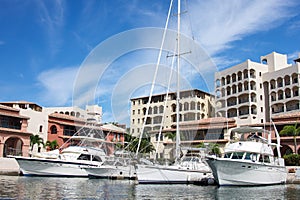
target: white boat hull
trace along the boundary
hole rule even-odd
[[[144,184],[148,184],[146,183],[153,184],[186,184],[190,183],[199,182],[203,180],[204,179],[212,178],[212,174],[208,171],[200,170],[191,170],[183,168],[181,168],[177,166],[160,166],[142,165],[138,165],[136,170],[137,172],[137,178],[139,183]]]
[[[287,174],[287,169],[283,166],[278,166],[259,163],[249,162],[243,162],[235,160],[227,160],[219,158],[209,158],[207,161],[212,170],[214,177],[218,184],[222,186],[227,185],[250,186],[261,185],[265,185],[282,184],[286,182]]]
[[[117,166],[101,165],[103,166],[95,167],[90,167],[86,168],[87,173],[90,178],[99,178],[118,179],[136,179],[136,172],[134,166]]]
[[[88,167],[89,166],[97,166],[96,164],[85,162],[67,161],[56,159],[31,158],[27,157],[21,157],[15,156],[14,158],[16,159],[19,165],[21,173],[25,176],[53,176],[74,177],[88,177],[88,174],[84,168]]]

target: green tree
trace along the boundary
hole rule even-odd
[[[208,149],[209,147],[209,153],[212,154],[219,156],[221,155],[221,151],[218,144],[214,143],[210,143]]]
[[[140,139],[129,134],[126,134],[124,139],[127,144],[128,145],[124,148],[132,152],[136,152],[137,150],[139,140]],[[149,153],[155,150],[154,146],[153,145],[150,141],[149,138],[142,138],[140,146],[140,153]]]
[[[37,135],[31,135],[30,137],[30,141],[31,151],[33,151],[33,148],[36,143],[38,145],[38,149],[42,143],[42,145],[44,145],[43,138],[42,139],[39,135],[35,134]],[[40,151],[39,149],[38,151]]]
[[[294,152],[296,155],[297,151],[297,136],[299,136],[300,134],[300,127],[297,128],[297,123],[294,125],[288,125],[284,126],[284,127],[280,132],[279,134],[282,136],[293,136],[294,144]]]
[[[167,137],[173,141],[174,141],[174,140],[176,137],[176,133],[172,132],[168,132],[164,135]]]
[[[205,148],[205,144],[202,142],[200,142],[197,146],[196,144],[196,148]]]
[[[51,141],[46,141],[45,147],[49,147],[51,149],[49,150],[54,150],[58,148],[59,146],[57,141],[55,140]]]

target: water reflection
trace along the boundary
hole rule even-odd
[[[34,177],[0,176],[0,199],[6,198],[23,199],[139,199],[222,199],[293,199],[297,199],[300,192],[300,185],[283,185],[259,187],[226,187],[206,186],[184,185],[139,185],[132,181],[104,180],[98,179],[76,178],[56,178]]]

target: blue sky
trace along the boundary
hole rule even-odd
[[[9,101],[24,100],[34,102],[44,107],[57,106],[73,106],[73,96],[74,84],[80,70],[96,47],[118,34],[136,28],[155,27],[164,28],[170,1],[154,0],[134,0],[130,1],[120,0],[111,1],[107,0],[68,0],[64,1],[54,0],[0,0],[0,58],[1,62],[0,85],[0,101]],[[297,56],[300,51],[300,14],[298,10],[300,4],[298,0],[283,1],[279,0],[234,0],[230,1],[222,0],[190,0],[187,4],[183,1],[183,9],[189,11],[182,18],[182,32],[188,36],[193,36],[217,67],[217,69],[223,69],[242,62],[248,59],[259,62],[260,57],[274,51],[288,55],[290,64]],[[125,86],[128,82],[133,83],[132,79],[128,79],[130,73],[136,72],[151,63],[155,63],[157,59],[157,51],[152,51],[145,48],[141,51],[133,51],[116,59],[105,71],[105,76],[98,77],[99,81],[93,101],[103,107],[104,114],[103,118],[104,122],[117,121],[128,123],[129,114],[128,113],[129,107],[124,108],[124,112],[118,112],[112,108],[115,104],[112,99],[113,93],[121,84]],[[128,93],[127,97],[146,95],[149,90],[140,88],[140,83]],[[170,18],[170,28],[176,28],[175,20]],[[135,42],[135,38],[121,45],[127,45]],[[150,74],[139,72],[140,77],[145,77]],[[201,87],[198,81],[192,87]],[[111,51],[120,46],[112,46]],[[129,99],[121,99],[128,104]]]

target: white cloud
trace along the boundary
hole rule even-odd
[[[269,30],[282,24],[282,20],[293,15],[290,11],[289,8],[294,5],[293,1],[268,0],[264,1],[258,0],[245,1],[237,0],[226,1],[214,0],[209,1],[192,1],[189,6],[193,31],[197,41],[204,45],[208,52],[212,55],[220,52],[231,47],[231,42],[242,39],[245,35],[253,34],[257,32]]]
[[[67,104],[70,104],[72,96],[73,89],[73,85],[78,69],[77,67],[68,67],[66,68],[58,68],[45,71],[39,74],[38,79],[39,84],[42,86],[42,90],[40,94],[39,95],[40,100],[38,100],[46,105],[55,106],[63,106]]]

